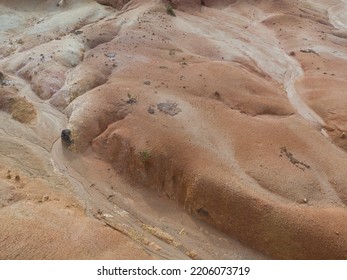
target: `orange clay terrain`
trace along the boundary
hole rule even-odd
[[[132,0],[128,1],[106,0],[1,0],[0,7],[0,259],[347,259],[347,14],[347,1],[335,0],[215,0],[175,0]]]

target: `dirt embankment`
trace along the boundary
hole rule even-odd
[[[124,238],[135,250],[142,250],[133,243],[134,240],[155,258],[273,258],[347,259],[347,169],[344,94],[346,56],[342,14],[338,1],[318,1],[320,4],[303,1],[68,1],[62,6],[25,6],[21,16],[26,15],[30,28],[23,24],[3,29],[4,43],[12,42],[0,51],[3,58],[0,69],[5,75],[4,93],[0,100],[4,142],[15,153],[15,144],[9,144],[6,138],[15,139],[18,147],[29,150],[27,160],[18,165],[12,153],[7,152],[1,160],[29,172],[27,176],[36,177],[28,163],[31,157],[37,158],[38,171],[48,185],[57,176],[73,186],[74,192],[66,190],[63,195],[72,196],[73,192],[87,212],[128,237],[119,236],[120,243],[104,239],[105,243],[120,244]],[[31,224],[39,222],[34,212],[50,204],[40,202],[32,210]],[[87,228],[89,223],[97,223],[78,211],[73,214],[74,220],[80,214]],[[21,205],[19,202],[3,205],[4,216],[10,208]],[[90,234],[105,235],[104,228]],[[21,190],[28,194],[33,192],[30,188]],[[60,234],[71,237],[71,233],[63,231]],[[20,200],[31,205],[30,198]],[[59,138],[64,128],[63,144]],[[20,16],[14,9],[12,17]],[[144,250],[139,256],[147,258]],[[92,258],[105,255],[87,255]]]

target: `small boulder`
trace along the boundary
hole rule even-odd
[[[62,129],[61,136],[61,140],[63,145],[67,147],[69,147],[73,142],[72,138],[71,137],[71,130],[69,129],[64,129],[63,131]]]

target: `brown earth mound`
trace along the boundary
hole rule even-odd
[[[25,188],[25,197],[3,205],[4,216],[26,210],[32,215],[25,221],[20,217],[20,224],[47,225],[47,235],[54,239],[63,236],[65,247],[78,237],[63,227],[56,236],[49,225],[37,218],[39,211],[47,211],[52,218],[64,224],[77,220],[87,228],[100,223],[83,216],[81,207],[109,226],[125,234],[116,241],[107,238],[98,252],[85,258],[114,257],[106,248],[106,244],[119,245],[130,237],[154,256],[161,258],[258,258],[295,259],[347,259],[347,193],[346,120],[344,88],[346,81],[346,23],[341,15],[339,1],[198,1],[149,1],[97,1],[112,8],[87,1],[66,1],[66,7],[55,7],[47,17],[32,20],[32,30],[20,23],[15,27],[5,27],[0,68],[18,92],[37,112],[36,121],[31,127],[19,124],[1,113],[5,126],[2,141],[12,149],[5,137],[18,141],[18,135],[24,135],[25,146],[45,169],[43,186],[58,174],[73,186],[80,203],[70,220],[63,215],[65,203],[53,201],[33,202],[30,194],[36,193],[30,188]],[[22,253],[21,257],[58,258],[79,256],[76,248],[49,255]],[[0,99],[1,109],[11,114],[9,101],[10,85],[3,85],[5,94]],[[80,237],[85,247],[90,236],[107,236],[110,228],[101,228]],[[8,153],[2,159],[3,163],[29,171],[26,161],[19,165]],[[15,258],[15,254],[7,246],[3,257]],[[123,257],[134,257],[139,247],[131,242],[134,252]],[[57,23],[53,20],[58,15],[67,20]],[[15,189],[8,188],[8,194],[17,195]],[[73,192],[66,192],[67,199],[72,199]],[[147,258],[142,250],[138,258]],[[56,203],[58,211],[51,210]]]

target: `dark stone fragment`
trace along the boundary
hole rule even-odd
[[[61,140],[63,145],[67,147],[70,146],[73,142],[71,138],[71,130],[69,129],[64,129],[63,131],[62,129],[61,136]]]

